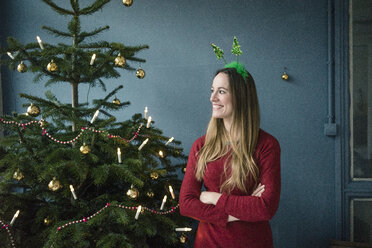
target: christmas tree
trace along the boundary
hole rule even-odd
[[[46,91],[44,98],[23,93],[19,96],[29,100],[27,113],[7,115],[0,118],[0,123],[6,131],[5,137],[0,140],[0,247],[181,247],[185,245],[186,234],[176,232],[175,228],[186,227],[185,219],[179,215],[177,193],[181,184],[178,174],[185,166],[186,157],[178,141],[171,137],[165,137],[160,129],[155,127],[146,107],[144,115],[135,113],[130,120],[118,121],[112,113],[128,106],[129,102],[121,102],[116,96],[123,86],[119,86],[90,103],[78,103],[79,84],[87,84],[91,87],[99,86],[106,92],[104,79],[121,77],[120,70],[136,71],[136,76],[140,79],[145,76],[144,69],[132,67],[131,63],[146,62],[135,54],[148,47],[147,45],[129,46],[119,43],[102,41],[90,42],[94,36],[109,29],[109,25],[90,31],[82,31],[80,17],[95,14],[111,0],[96,0],[88,6],[80,6],[79,0],[69,0],[71,8],[63,8],[51,0],[41,0],[56,12],[70,19],[64,31],[47,26],[41,27],[53,35],[72,41],[68,43],[49,44],[42,41],[40,37],[32,43],[23,45],[13,37],[8,38],[8,47],[2,50],[1,54],[9,54],[0,62],[21,73],[28,71],[35,74],[34,80],[49,85],[60,83],[72,88],[72,103],[63,103],[50,91]],[[132,1],[124,0],[123,5],[130,6]]]

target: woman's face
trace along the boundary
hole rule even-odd
[[[211,91],[211,95],[210,100],[212,103],[213,108],[212,115],[213,118],[223,118],[225,124],[231,124],[233,114],[233,110],[232,97],[230,88],[228,75],[224,73],[220,73],[215,76],[212,84]]]

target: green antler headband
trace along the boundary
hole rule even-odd
[[[225,68],[235,68],[240,75],[246,80],[248,78],[249,74],[246,69],[245,69],[243,64],[239,63],[238,59],[239,57],[242,53],[239,43],[237,40],[237,39],[234,35],[233,42],[231,53],[237,56],[237,60],[230,63],[227,63],[223,55],[224,55],[224,53],[222,49],[221,49],[213,43],[211,43],[211,45],[216,55],[218,60],[222,58],[224,60],[225,64]]]

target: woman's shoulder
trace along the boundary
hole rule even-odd
[[[272,135],[265,131],[261,129],[259,131],[259,135],[258,140],[257,147],[262,149],[269,148],[273,148],[280,149],[280,146],[278,140]]]
[[[199,150],[204,146],[205,140],[205,135],[204,135],[200,137],[195,140],[193,144],[194,149]]]

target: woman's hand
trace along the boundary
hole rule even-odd
[[[211,204],[216,205],[219,199],[222,194],[221,193],[206,191],[202,191],[200,195],[200,201],[206,204]]]
[[[260,182],[258,186],[251,195],[252,196],[261,197],[262,194],[265,190],[265,185],[262,185]]]

